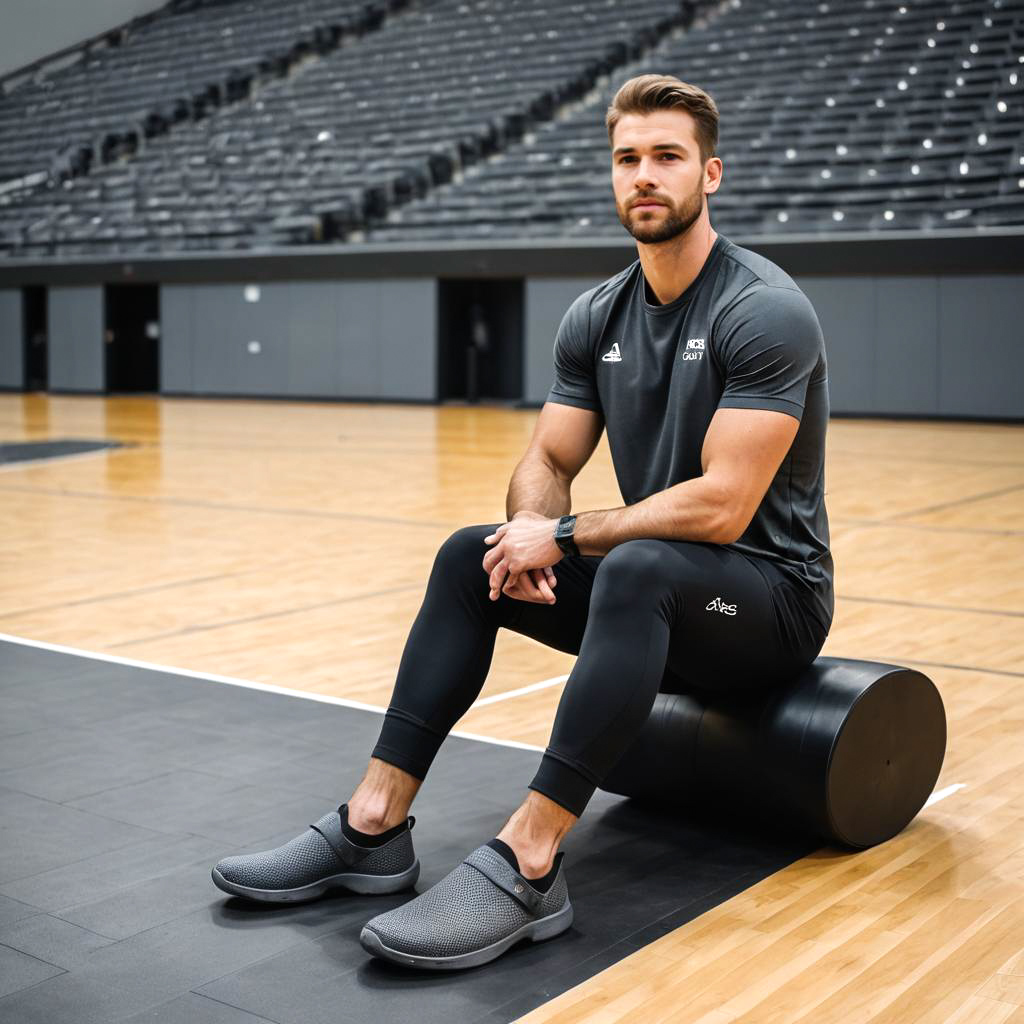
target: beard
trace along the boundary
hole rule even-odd
[[[667,212],[661,219],[646,219],[643,214],[634,214],[631,208],[622,209],[616,202],[616,208],[619,219],[623,226],[637,241],[646,244],[655,244],[670,240],[686,232],[700,216],[703,208],[703,188],[699,185],[694,193],[680,201],[678,205],[672,203],[667,197],[651,193],[641,193],[631,197],[629,202],[634,203],[646,198],[665,204]]]

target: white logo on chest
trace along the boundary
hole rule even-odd
[[[706,338],[691,338],[687,340],[686,348],[681,354],[681,359],[689,361],[694,361],[702,359],[704,354]]]
[[[612,344],[612,346],[610,350],[602,355],[602,361],[611,362],[621,361],[622,359],[618,342]]]

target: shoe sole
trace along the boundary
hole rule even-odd
[[[572,904],[567,900],[562,909],[553,914],[522,926],[514,933],[485,947],[462,954],[444,957],[432,957],[412,954],[388,947],[377,933],[365,926],[361,931],[360,942],[364,949],[372,955],[399,964],[427,970],[455,970],[474,967],[494,960],[521,939],[529,937],[533,942],[543,941],[559,935],[571,926],[574,914]]]
[[[304,886],[290,889],[269,890],[250,887],[228,881],[215,866],[212,870],[212,878],[215,885],[223,891],[233,895],[264,903],[293,903],[309,901],[320,897],[333,888],[342,888],[358,894],[378,895],[394,893],[413,886],[419,878],[420,864],[417,858],[407,871],[392,875],[375,875],[344,873],[326,877]]]

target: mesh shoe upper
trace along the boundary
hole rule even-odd
[[[534,914],[473,866],[463,861],[429,890],[401,906],[372,918],[365,927],[376,933],[388,948],[415,955],[433,957],[454,956],[477,950],[498,941],[526,924],[559,911],[566,903],[568,892],[564,871],[560,869],[550,889],[539,902]],[[479,848],[500,859],[490,847]]]
[[[346,867],[321,833],[311,826],[306,832],[277,848],[257,853],[227,857],[217,864],[217,869],[227,881],[252,888],[268,890],[297,888],[337,874],[350,873],[382,875],[397,874],[409,868],[415,860],[410,829],[405,831],[386,845],[376,848],[352,867]],[[333,810],[317,821],[316,826],[337,833],[338,812]]]
[[[219,862],[216,868],[226,880],[244,886],[261,889],[285,889],[298,887],[344,870],[336,855],[322,835],[311,828],[304,833],[276,849],[245,855],[231,856]]]

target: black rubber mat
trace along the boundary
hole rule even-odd
[[[122,442],[102,440],[70,439],[66,440],[55,440],[16,442],[0,442],[0,464],[44,460],[120,447],[124,446]]]
[[[318,902],[283,908],[254,907],[222,893],[210,881],[210,866],[225,855],[276,847],[348,797],[360,778],[382,721],[377,713],[0,641],[0,1021],[24,1024],[139,1022],[205,1024],[304,1024],[382,1021],[451,1024],[511,1022],[810,851],[814,841],[687,821],[599,791],[562,847],[575,920],[570,930],[544,943],[522,942],[492,963],[458,973],[419,972],[373,959],[358,944],[359,930],[368,919],[423,892],[498,831],[524,796],[540,753],[449,736],[414,804],[414,840],[423,870],[414,892],[375,897],[339,894]]]

